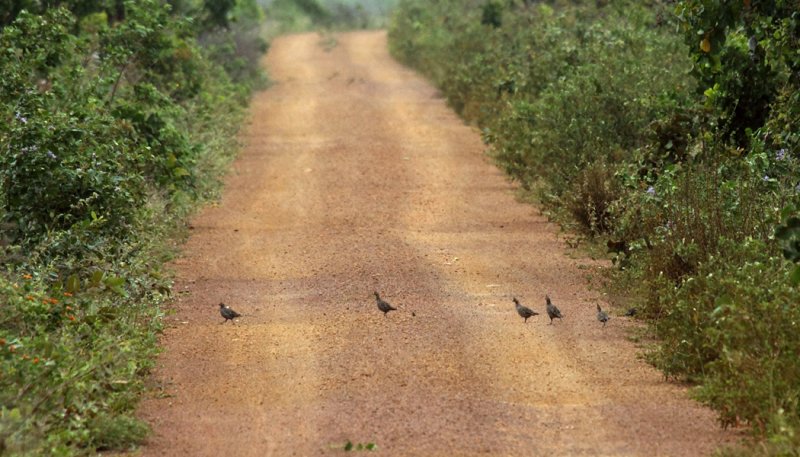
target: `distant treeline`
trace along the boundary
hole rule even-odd
[[[374,28],[385,26],[389,13],[397,0],[270,0],[264,2],[268,18],[279,26],[281,30],[294,31],[306,30],[314,28],[339,29],[344,30]]]

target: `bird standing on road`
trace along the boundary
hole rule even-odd
[[[606,324],[610,319],[610,317],[604,310],[603,312],[599,304],[597,304],[597,317],[598,321],[603,323],[604,328]]]
[[[241,315],[228,306],[223,303],[219,304],[220,309],[220,313],[224,320],[221,324],[225,323],[229,320],[235,323],[234,319],[241,316]]]
[[[527,318],[535,316],[540,314],[525,306],[521,305],[517,298],[513,297],[512,299],[515,304],[516,309],[519,315],[524,318],[524,322],[527,323]]]
[[[378,309],[384,313],[384,317],[389,312],[397,309],[389,304],[389,303],[381,299],[378,293],[379,292],[374,292],[376,299]]]
[[[548,316],[550,319],[550,325],[552,325],[554,318],[562,319],[562,315],[559,309],[554,305],[553,305],[549,296],[550,295],[546,295],[546,309]]]

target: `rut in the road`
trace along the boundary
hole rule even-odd
[[[604,329],[597,324],[595,307],[603,298],[586,287],[585,273],[598,265],[566,256],[553,228],[529,206],[515,201],[510,184],[483,156],[479,133],[459,121],[431,85],[387,56],[385,32],[358,32],[339,35],[337,47],[326,53],[315,34],[286,36],[275,41],[266,62],[277,84],[255,98],[244,150],[228,180],[222,203],[199,214],[182,258],[175,262],[181,295],[164,340],[165,350],[153,379],[170,395],[144,401],[141,415],[153,423],[155,433],[143,455],[307,456],[341,452],[343,442],[376,442],[381,451],[390,456],[525,455],[703,455],[731,437],[716,426],[713,414],[688,400],[683,389],[664,382],[656,371],[637,360],[635,347],[625,339],[622,318]],[[542,312],[549,293],[568,318],[551,327],[542,318],[523,323],[511,303],[512,296]],[[234,325],[218,325],[218,302],[229,303],[248,317]],[[374,290],[400,310],[383,315],[375,307]]]

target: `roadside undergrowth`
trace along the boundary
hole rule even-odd
[[[90,455],[100,450],[126,450],[142,440],[150,430],[133,415],[147,375],[154,362],[163,314],[161,306],[170,296],[172,280],[164,265],[174,254],[184,232],[184,219],[201,204],[217,196],[221,177],[237,150],[236,137],[251,92],[267,82],[258,65],[267,44],[257,34],[261,12],[255,2],[238,1],[225,10],[210,10],[185,4],[174,8],[154,0],[142,0],[107,9],[69,3],[70,8],[43,7],[32,1],[25,11],[13,5],[0,7],[0,151],[0,257],[4,266],[0,274],[0,455]]]
[[[646,357],[668,377],[695,383],[694,396],[717,411],[721,427],[748,425],[756,443],[744,449],[757,455],[796,455],[800,444],[800,318],[797,305],[800,301],[800,131],[800,25],[795,2],[716,2],[701,0],[634,2],[535,2],[490,0],[477,2],[402,0],[390,24],[390,51],[401,61],[423,72],[440,88],[456,112],[480,127],[491,156],[521,187],[536,196],[550,216],[593,243],[605,245],[614,263],[609,291],[627,289],[620,314],[635,305],[648,327],[646,338],[656,342]]]

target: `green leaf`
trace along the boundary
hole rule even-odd
[[[106,278],[103,282],[107,288],[113,291],[122,296],[127,296],[127,294],[122,286],[125,284],[125,279],[121,277],[115,276]]]
[[[733,303],[733,299],[727,294],[723,294],[715,299],[715,304],[718,306],[728,306],[732,304]]]
[[[344,447],[344,450],[349,452],[353,450],[353,443],[349,440],[348,440]]]
[[[72,274],[72,275],[68,277],[66,284],[66,291],[72,294],[74,294],[78,292],[80,288],[80,280],[76,274]]]
[[[12,421],[16,421],[20,420],[22,416],[19,408],[14,408],[9,411],[9,417]]]
[[[94,271],[90,279],[90,287],[99,287],[104,275],[103,271],[97,270],[95,271]]]
[[[790,275],[790,284],[793,286],[798,286],[799,283],[800,285],[800,265],[796,265]]]
[[[371,451],[377,450],[377,446],[376,443],[371,443],[373,442],[369,443],[364,447],[368,450]]]
[[[125,280],[124,278],[117,276],[113,276],[107,278],[103,281],[106,286],[111,287],[118,287],[124,284]]]
[[[105,322],[111,322],[116,318],[118,313],[116,308],[109,306],[105,306],[97,310],[97,316]]]

